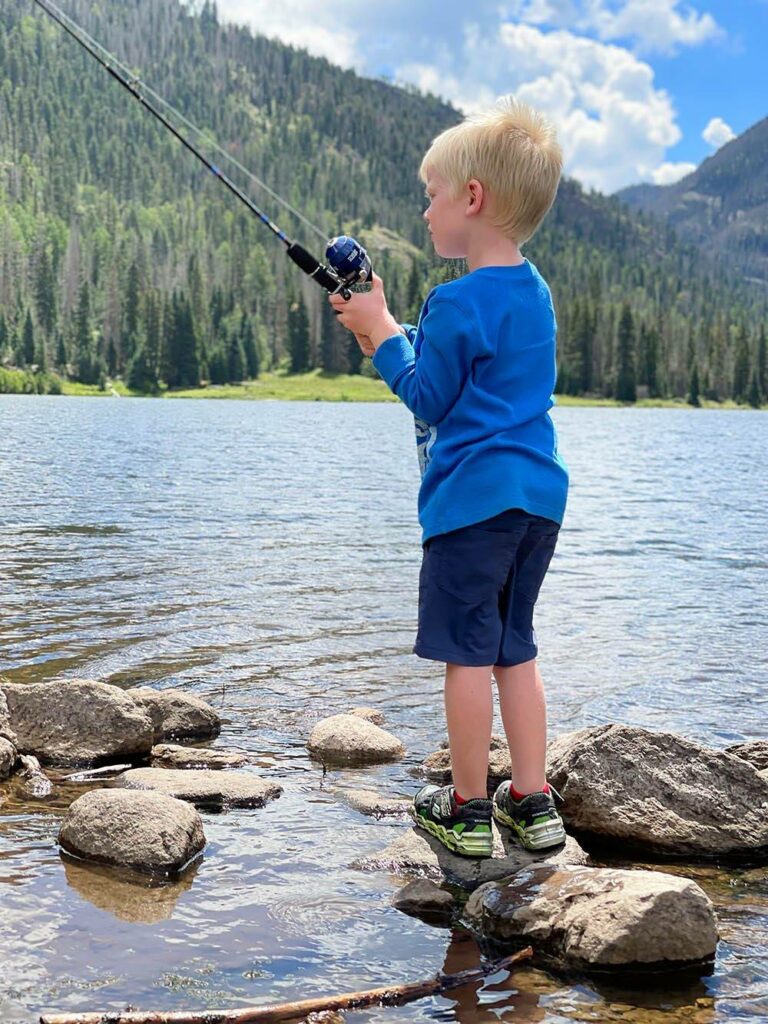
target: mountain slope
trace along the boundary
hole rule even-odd
[[[757,282],[768,282],[768,118],[767,117],[725,145],[679,182],[668,186],[638,185],[623,190],[616,194],[632,208],[645,210],[666,219],[683,238],[693,243],[717,260],[729,260],[744,274]]]

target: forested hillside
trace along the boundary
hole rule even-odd
[[[666,186],[636,185],[621,191],[618,196],[632,207],[657,214],[673,226],[681,237],[698,245],[716,263],[727,263],[764,288],[768,285],[768,117],[725,145],[679,182]]]
[[[374,372],[332,317],[323,292],[287,261],[282,246],[173,136],[30,0],[0,0],[0,366],[58,373],[88,383],[120,376],[143,390],[243,380],[282,364],[297,372],[317,365],[331,372]],[[330,237],[343,231],[361,237],[385,282],[390,306],[402,320],[414,320],[429,287],[466,269],[434,258],[423,221],[423,187],[416,177],[420,158],[433,136],[461,116],[436,98],[365,78],[239,27],[220,24],[214,2],[205,0],[192,10],[175,0],[59,0],[63,10],[153,89],[299,209]],[[560,323],[560,389],[573,394],[596,393],[632,400],[639,393],[761,401],[768,396],[765,294],[736,277],[710,269],[694,245],[680,243],[669,226],[565,179],[552,212],[525,251],[550,280]],[[239,173],[222,166],[286,232],[320,256],[323,242]]]

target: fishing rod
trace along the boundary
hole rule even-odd
[[[328,240],[325,255],[328,265],[322,264],[306,249],[289,238],[237,185],[190,142],[168,119],[163,113],[155,108],[139,90],[152,93],[139,78],[124,71],[119,62],[101,46],[110,61],[105,60],[89,42],[90,37],[49,0],[32,0],[63,28],[151,113],[189,150],[240,200],[275,234],[286,247],[286,255],[305,273],[331,294],[341,294],[346,300],[351,297],[350,286],[371,280],[373,271],[371,261],[364,247],[351,236],[341,235]],[[275,197],[305,222],[310,223],[269,188],[264,186]],[[309,225],[320,234],[319,229]]]

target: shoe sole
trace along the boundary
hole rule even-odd
[[[460,836],[437,823],[420,816],[413,810],[411,816],[417,826],[422,828],[437,839],[451,852],[467,857],[486,858],[492,856],[493,848],[493,839],[491,825],[487,825],[487,832],[483,830],[485,826],[479,826],[467,833]]]
[[[520,844],[525,849],[535,851],[552,847],[564,843],[566,836],[562,823],[558,821],[552,821],[531,826],[525,829],[520,826],[494,803],[492,814],[497,823],[505,826],[512,830]]]

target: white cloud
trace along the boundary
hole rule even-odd
[[[653,182],[658,185],[666,185],[673,184],[695,170],[697,165],[692,163],[684,162],[673,163],[669,162],[665,162],[655,169],[651,175]]]
[[[736,137],[735,133],[727,123],[719,117],[715,117],[710,120],[702,133],[702,137],[707,143],[716,148],[719,148],[726,143]]]
[[[653,181],[671,174],[665,152],[681,138],[672,101],[666,91],[655,86],[653,67],[626,47],[578,34],[572,26],[605,36],[621,32],[649,41],[655,32],[659,42],[691,42],[712,30],[706,18],[672,0],[506,0],[476,0],[469,14],[464,0],[425,0],[417,5],[408,0],[393,0],[372,8],[360,19],[358,0],[338,0],[332,5],[321,5],[312,0],[217,0],[221,18],[247,24],[255,31],[299,45],[340,65],[374,77],[385,67],[395,80],[409,83],[442,97],[466,113],[492,104],[498,96],[510,93],[546,111],[556,124],[566,156],[566,172],[586,185],[608,193],[639,181]],[[552,31],[539,26],[570,21],[571,28]]]
[[[678,45],[694,46],[723,35],[722,30],[710,13],[699,13],[690,6],[681,7],[680,0],[514,0],[508,7],[508,14],[524,22],[542,26],[566,28],[579,33],[595,33],[603,41],[625,40],[631,42],[638,51],[647,52],[673,53]]]

